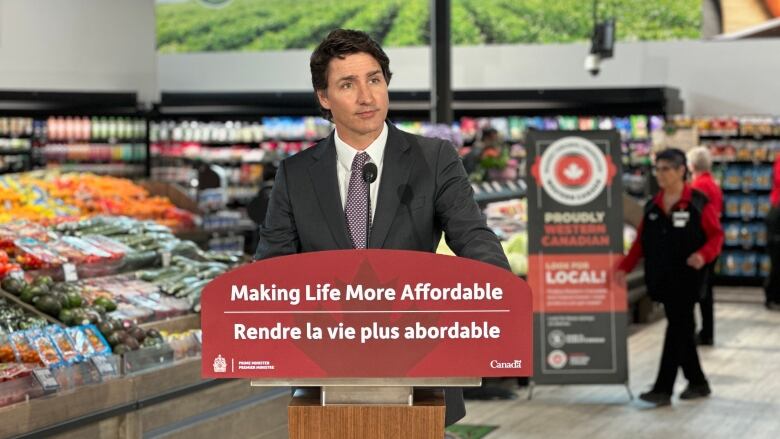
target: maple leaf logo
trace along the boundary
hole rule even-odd
[[[564,169],[563,173],[567,178],[571,180],[575,180],[579,179],[583,175],[585,171],[579,166],[575,163],[571,163]]]
[[[400,301],[403,286],[397,285],[397,279],[380,280],[366,257],[360,264],[356,273],[351,281],[337,280],[334,284],[345,296],[348,283],[354,286],[361,285],[366,289],[394,288],[396,295],[396,301],[364,301],[354,300],[334,302],[322,302],[318,304],[319,310],[327,310],[331,312],[318,320],[316,325],[322,327],[324,334],[322,340],[311,340],[303,338],[294,343],[329,376],[343,376],[354,371],[362,371],[363,375],[351,375],[355,377],[377,377],[402,375],[409,372],[443,340],[408,340],[404,338],[404,329],[409,326],[413,327],[417,322],[426,327],[435,325],[441,313],[402,313],[401,311],[418,310],[416,303]],[[330,340],[325,327],[335,327],[342,323],[347,327],[354,327],[357,332],[357,340]],[[379,338],[371,339],[360,345],[361,328],[372,328],[376,325],[381,328],[398,327],[399,337],[395,339],[384,338],[390,329],[379,329]],[[296,317],[297,324],[304,328],[309,320],[304,317]],[[343,311],[374,311],[374,313],[347,313]],[[375,313],[390,310],[399,313]],[[384,362],[377,362],[377,358],[383,358]]]

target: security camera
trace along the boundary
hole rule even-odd
[[[587,55],[585,59],[584,66],[585,70],[589,72],[590,74],[594,76],[598,75],[600,71],[601,58],[598,54],[594,54],[590,53],[592,54]]]
[[[601,61],[612,57],[614,50],[615,20],[613,17],[600,23],[595,23],[591,40],[591,46],[590,53],[586,56],[584,64],[585,70],[589,72],[594,76],[599,75]]]

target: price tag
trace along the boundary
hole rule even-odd
[[[197,331],[196,333],[195,331],[195,336],[199,344],[200,343],[202,346],[202,331]]]
[[[164,251],[161,253],[162,265],[165,269],[166,268],[170,266],[172,256],[170,251]]]
[[[113,363],[107,357],[103,355],[91,357],[91,361],[98,371],[102,377],[111,377],[116,376],[116,371]]]
[[[497,192],[501,192],[503,189],[503,188],[499,182],[495,181],[493,182],[492,183],[493,187]]]
[[[510,180],[506,182],[507,185],[511,191],[517,191],[518,189],[517,185],[512,181]]]
[[[64,276],[64,280],[67,282],[74,282],[78,280],[78,274],[75,265],[71,263],[67,263],[62,265]]]
[[[480,194],[482,191],[477,184],[473,184],[471,185],[475,194]]]
[[[485,192],[489,193],[493,193],[494,191],[493,187],[487,182],[483,182],[482,186]]]
[[[59,389],[59,385],[49,369],[45,368],[39,368],[33,370],[33,374],[43,389],[45,393],[51,393],[55,392]]]

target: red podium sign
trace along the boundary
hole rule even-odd
[[[532,376],[532,297],[526,283],[508,271],[473,260],[418,252],[390,250],[349,250],[310,253],[274,258],[246,265],[217,278],[207,286],[202,295],[202,376],[212,378],[310,378]]]

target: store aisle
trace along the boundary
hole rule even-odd
[[[620,386],[539,386],[535,388],[533,401],[526,400],[527,391],[521,390],[519,399],[512,402],[467,402],[468,416],[460,423],[501,426],[484,439],[549,438],[553,437],[580,438],[664,438],[780,438],[780,380],[776,377],[780,366],[780,313],[766,310],[760,302],[758,290],[716,290],[716,347],[700,349],[701,360],[714,392],[709,399],[694,401],[679,401],[678,396],[685,386],[685,379],[679,374],[672,406],[655,409],[638,400],[629,402],[626,390]],[[655,378],[661,351],[665,320],[644,327],[629,337],[629,357],[631,388],[635,396],[647,390]]]

